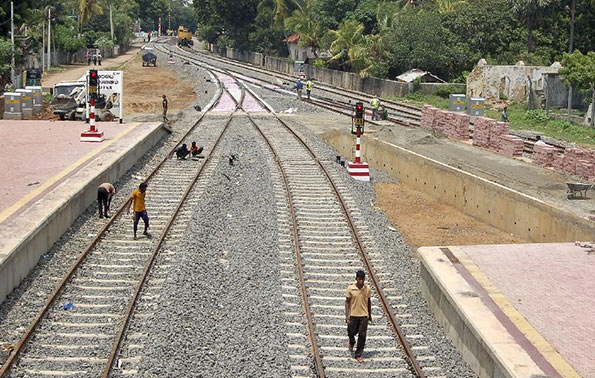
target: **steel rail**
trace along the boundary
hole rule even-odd
[[[347,113],[341,110],[347,108],[347,103],[341,101],[324,98],[325,99],[313,100],[304,99],[303,101],[311,104],[334,112],[342,115],[351,116],[351,112]],[[387,120],[396,124],[407,127],[415,127],[415,125],[410,122],[406,122],[390,116]],[[195,57],[191,57],[169,50],[167,52],[178,55],[178,56],[187,59],[196,59]],[[405,114],[406,114],[404,118],[419,120],[421,119],[421,117],[417,118],[407,115],[412,113],[400,111]],[[230,75],[234,75],[233,71],[226,69],[217,69]],[[375,121],[368,120],[367,123],[377,126],[381,125]],[[253,84],[272,91],[273,89],[262,86],[256,83],[251,83]],[[193,65],[201,66],[200,64],[192,63]],[[328,105],[322,102],[331,103],[331,105]],[[202,67],[207,70],[211,68]],[[270,84],[277,85],[271,82],[268,82]],[[184,51],[181,47],[177,48]]]
[[[340,203],[343,212],[346,218],[360,254],[368,272],[384,311],[386,313],[392,328],[400,343],[410,364],[416,375],[420,378],[425,378],[425,374],[422,369],[411,348],[400,326],[380,285],[380,281],[374,271],[373,267],[362,243],[354,223],[350,215],[346,205],[338,189],[327,170],[322,164],[313,151],[298,134],[277,115],[272,113],[276,118],[307,150],[325,175],[329,183],[332,187],[336,197]],[[307,295],[303,278],[303,268],[298,240],[298,235],[297,222],[293,208],[293,201],[287,178],[284,170],[272,145],[261,130],[256,124],[251,115],[247,113],[249,119],[267,143],[272,151],[276,161],[281,171],[288,195],[290,204],[290,211],[292,218],[294,241],[294,245],[296,249],[296,257],[300,282],[300,287],[302,294],[306,317],[308,322],[308,333],[314,332],[308,304]],[[314,360],[317,367],[318,365],[318,360]]]
[[[379,280],[376,275],[371,264],[353,221],[342,197],[337,187],[326,169],[307,144],[293,130],[293,129],[277,116],[278,121],[287,128],[289,132],[295,136],[309,152],[324,173],[333,189],[337,198],[338,199],[356,242],[357,247],[363,260],[385,313],[386,313],[392,328],[394,332],[397,336],[414,371],[419,378],[425,378],[425,374],[415,356],[390,306],[386,297],[381,288]]]
[[[295,80],[295,77],[289,74],[265,69],[261,66],[256,66],[252,64],[245,62],[233,60],[234,59],[220,57],[190,48],[179,48],[185,51],[202,55],[209,59],[218,61],[238,67],[251,70],[279,78],[290,80]],[[331,84],[320,82],[320,88],[324,88],[324,90],[334,94],[345,96],[345,92],[349,93],[353,95],[363,97],[369,99],[373,98],[374,96],[367,93],[344,88],[339,88]],[[421,108],[417,107],[417,106],[391,100],[387,99],[381,99],[385,103],[390,104],[398,107],[407,108],[411,110],[421,111]]]
[[[103,237],[115,221],[124,211],[132,200],[130,198],[122,204],[108,222],[104,225],[93,239],[85,248],[50,295],[39,312],[25,331],[3,365],[0,370],[0,377],[5,377],[28,341],[52,306],[53,305],[84,260]],[[148,183],[152,178],[175,151],[181,143],[202,121],[206,114],[210,109],[209,107],[200,117],[196,122],[183,136],[174,146],[166,156],[143,181]],[[211,108],[217,104],[221,97],[222,91],[220,91],[218,96]]]
[[[181,208],[194,187],[211,158],[211,153],[205,160],[201,167],[188,186],[181,199],[174,210],[174,212],[166,224],[164,229],[160,235],[158,242],[153,248],[151,255],[145,264],[143,271],[128,307],[119,331],[113,344],[111,352],[102,375],[103,378],[109,378],[114,361],[117,355],[124,337],[125,333],[134,311],[139,297],[156,258],[159,254],[162,245],[168,235],[170,229],[177,217]],[[232,113],[226,123],[223,130],[213,146],[211,152],[216,149],[234,117],[234,113]]]

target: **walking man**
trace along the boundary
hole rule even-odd
[[[310,97],[311,91],[314,85],[310,78],[309,80],[308,78],[308,82],[307,80],[306,85],[307,99],[310,100]]]
[[[108,218],[108,213],[111,203],[112,198],[115,193],[115,189],[113,185],[109,183],[102,183],[98,188],[97,194],[97,198],[99,206],[99,214],[100,218]]]
[[[365,345],[368,322],[372,322],[371,309],[371,291],[369,286],[365,284],[365,272],[359,269],[356,273],[356,282],[349,285],[346,291],[345,311],[349,342],[349,349],[351,353],[356,343],[355,335],[358,334],[357,347],[354,356],[358,363],[363,363],[362,353]]]
[[[297,94],[299,99],[301,100],[302,98],[303,83],[301,79],[302,78],[299,78],[297,83],[296,84]]]
[[[137,238],[137,229],[139,221],[142,218],[145,226],[143,234],[150,238],[150,234],[148,232],[149,224],[149,220],[145,204],[145,198],[147,187],[147,183],[141,183],[138,188],[133,191],[130,198],[132,199],[126,212],[130,213],[130,208],[133,204],[134,212],[133,218],[134,220],[134,240],[138,239]]]
[[[168,105],[168,101],[165,94],[162,95],[163,101],[162,99],[163,111],[163,118],[164,122],[168,122],[169,121],[167,117]]]

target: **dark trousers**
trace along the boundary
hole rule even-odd
[[[149,226],[149,220],[148,215],[146,210],[139,212],[135,211],[134,223],[134,235],[136,235],[139,221],[142,217],[145,227],[144,231],[146,232]]]
[[[348,332],[349,342],[351,346],[356,344],[355,337],[356,333],[358,335],[356,351],[354,357],[361,357],[364,349],[366,338],[368,322],[368,317],[357,317],[351,316],[350,321],[348,327]]]
[[[203,150],[203,147],[199,147],[199,149],[197,150],[193,150],[192,152],[192,156],[196,156],[201,154]]]
[[[102,187],[98,187],[97,198],[99,207],[99,211],[100,217],[105,216],[107,219],[110,205],[111,205],[111,197],[106,189]]]

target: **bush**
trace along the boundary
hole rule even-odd
[[[524,115],[524,119],[533,121],[544,122],[548,120],[549,118],[547,114],[544,110],[528,110],[530,111],[526,111]]]
[[[450,94],[454,94],[461,93],[461,90],[456,87],[452,85],[440,85],[436,90],[435,94],[440,97],[445,98],[449,98]]]
[[[114,48],[114,44],[112,40],[110,38],[103,36],[102,36],[96,40],[94,44],[96,48],[112,49]]]
[[[421,89],[421,78],[417,77],[419,78],[414,79],[412,83],[412,88],[413,92],[416,92]]]
[[[316,59],[313,61],[313,65],[314,67],[323,68],[326,66],[326,62],[322,59]]]

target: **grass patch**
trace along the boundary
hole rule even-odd
[[[593,147],[595,144],[595,129],[585,127],[565,120],[547,116],[544,111],[539,110],[535,111],[528,111],[525,105],[521,104],[511,104],[508,108],[508,115],[511,129],[516,130],[529,130],[541,135],[550,137],[569,142],[576,143],[583,146]],[[396,101],[406,102],[421,107],[426,103],[441,109],[448,109],[449,105],[449,100],[443,97],[416,92],[400,98],[394,97],[389,99]],[[501,110],[493,109],[486,109],[486,116],[495,119],[500,120]]]

